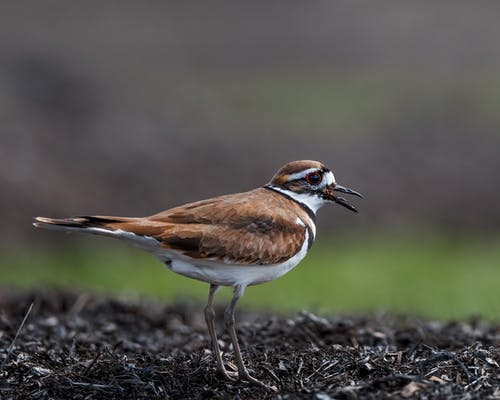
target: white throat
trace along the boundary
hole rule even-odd
[[[295,201],[303,205],[309,209],[315,214],[319,208],[328,203],[328,201],[324,199],[319,196],[303,193],[298,193],[272,185],[267,186],[277,192],[282,193],[291,198]]]

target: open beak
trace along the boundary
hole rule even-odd
[[[353,205],[349,204],[345,198],[338,196],[334,196],[332,191],[331,194],[331,199],[335,202],[345,207],[354,212],[358,212],[356,208]],[[342,186],[338,184],[335,183],[331,186],[333,186],[333,191],[336,191],[363,198],[363,197],[360,193],[348,188]]]

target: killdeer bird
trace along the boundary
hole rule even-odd
[[[359,193],[336,183],[333,173],[319,162],[304,160],[287,163],[277,172],[268,184],[248,192],[226,195],[173,208],[148,217],[138,218],[107,216],[85,216],[61,219],[37,217],[34,223],[35,227],[88,233],[113,237],[130,242],[153,254],[176,273],[206,282],[210,285],[208,300],[204,313],[218,369],[227,380],[237,378],[268,387],[250,375],[244,364],[235,329],[235,308],[246,287],[270,281],[279,277],[291,270],[305,257],[316,236],[315,217],[316,211],[323,205],[334,202],[356,212],[355,208],[344,199],[333,192],[340,192],[361,197]],[[213,303],[214,294],[220,286],[233,287],[233,296],[224,313],[225,326],[229,333],[234,351],[238,369],[237,377],[225,369],[217,339]]]

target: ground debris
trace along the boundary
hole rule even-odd
[[[203,321],[203,306],[190,304],[163,305],[158,302],[119,300],[86,293],[73,293],[57,291],[17,292],[5,289],[0,292],[0,364],[4,363],[0,373],[0,399],[56,399],[61,398],[84,399],[165,399],[188,398],[205,399],[248,398],[307,399],[444,398],[495,399],[500,397],[500,324],[476,319],[467,321],[444,323],[410,317],[381,315],[366,317],[322,317],[306,312],[287,318],[241,311],[239,329],[245,358],[253,375],[278,389],[277,394],[246,384],[222,381],[217,375]],[[228,335],[220,334],[220,342],[229,369],[232,361]],[[32,301],[34,306],[22,329],[19,325]]]

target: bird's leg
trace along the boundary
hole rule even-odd
[[[244,364],[235,328],[235,308],[238,300],[243,294],[245,287],[243,286],[236,286],[234,289],[234,293],[232,299],[230,303],[227,307],[224,314],[224,320],[227,331],[228,330],[232,342],[237,363],[238,367],[239,377],[240,380],[245,380],[263,387],[267,389],[271,389],[269,387],[255,378],[251,376]]]
[[[233,378],[229,372],[226,369],[223,362],[220,349],[217,338],[215,324],[215,312],[213,308],[213,300],[215,292],[217,291],[219,287],[218,285],[210,284],[210,287],[207,305],[204,310],[205,319],[211,339],[212,349],[215,355],[218,369],[221,374],[228,380],[233,380]]]

